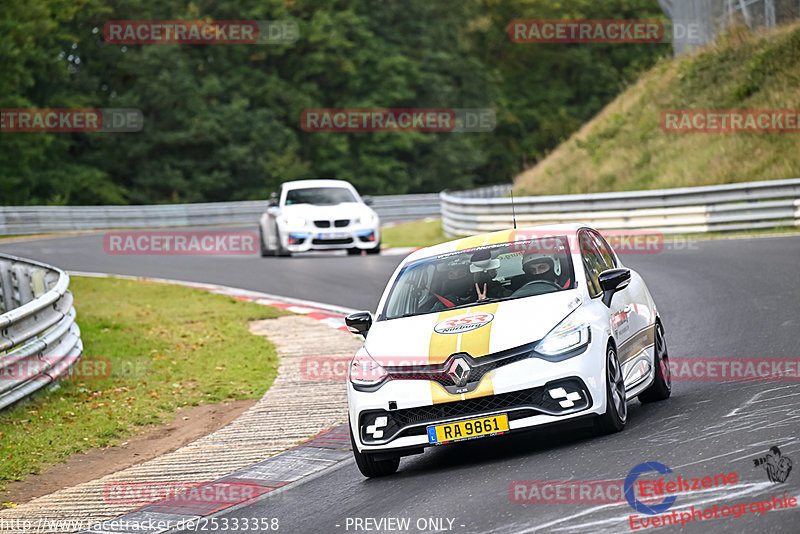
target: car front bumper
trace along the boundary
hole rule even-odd
[[[508,414],[509,432],[605,412],[606,407],[605,374],[605,346],[599,343],[591,343],[586,352],[558,363],[535,357],[528,358],[495,368],[484,376],[475,392],[490,393],[479,395],[450,395],[437,383],[425,380],[390,380],[377,390],[370,392],[358,391],[348,381],[348,392],[350,423],[357,447],[362,452],[389,452],[430,446],[427,431],[428,426],[501,414]],[[366,431],[378,418],[386,417],[387,425],[372,430],[382,431],[379,440]],[[558,388],[563,388],[565,393],[579,393],[580,398],[570,403],[561,394]]]
[[[380,245],[380,231],[379,227],[356,226],[346,228],[287,230],[289,229],[281,229],[281,238],[283,247],[290,252],[304,252],[312,250],[335,250],[356,248],[364,250],[373,249]]]

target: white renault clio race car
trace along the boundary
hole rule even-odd
[[[319,250],[346,249],[349,254],[360,254],[362,250],[374,255],[380,253],[380,223],[377,214],[369,207],[350,183],[340,180],[301,180],[283,183],[270,200],[270,205],[259,221],[260,250],[262,256],[288,256],[292,253]]]
[[[626,402],[636,395],[644,403],[668,398],[671,386],[664,330],[655,304],[640,274],[624,267],[611,247],[596,229],[572,224],[509,230],[470,237],[415,251],[398,266],[381,297],[376,316],[364,311],[347,316],[346,322],[351,331],[365,335],[365,343],[351,362],[347,381],[351,438],[358,468],[368,478],[396,472],[400,457],[422,452],[424,448],[523,430],[540,425],[589,417],[601,434],[623,430],[627,420]]]

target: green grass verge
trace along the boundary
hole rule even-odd
[[[441,223],[441,219],[412,222],[399,224],[381,229],[381,237],[382,245],[388,247],[426,247],[445,242],[453,239],[444,234]]]
[[[153,425],[169,422],[179,406],[218,403],[222,401],[260,398],[275,379],[278,363],[276,351],[265,338],[248,333],[248,321],[286,315],[285,311],[185,287],[128,280],[71,277],[70,289],[73,293],[84,345],[84,361],[95,358],[109,358],[112,376],[103,379],[61,380],[56,390],[39,392],[27,401],[0,412],[0,492],[5,488],[4,482],[23,479],[27,475],[64,460],[70,455],[90,448],[116,444],[126,438],[146,431]]]
[[[681,187],[800,177],[800,154],[797,134],[728,134],[706,133],[676,134],[662,131],[660,123],[661,112],[667,110],[796,109],[800,94],[800,24],[792,24],[764,34],[749,32],[746,28],[738,27],[721,36],[715,44],[693,55],[661,61],[592,120],[538,164],[517,177],[514,182],[520,194],[547,195]]]

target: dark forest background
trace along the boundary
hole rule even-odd
[[[139,108],[146,122],[140,133],[0,133],[0,204],[132,204],[264,199],[284,180],[325,177],[350,180],[365,195],[428,192],[508,182],[524,168],[533,165],[615,97],[626,84],[672,50],[669,44],[590,45],[514,44],[507,36],[508,23],[515,19],[665,19],[656,0],[330,0],[200,0],[189,3],[170,0],[143,2],[100,0],[6,0],[0,13],[0,108],[50,107]],[[492,133],[308,133],[299,128],[302,110],[321,107],[401,107],[493,108],[498,125]],[[300,28],[300,40],[288,45],[114,45],[103,41],[103,25],[107,20],[295,20]]]

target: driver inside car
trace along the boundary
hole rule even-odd
[[[474,300],[474,290],[470,273],[469,265],[464,262],[456,262],[448,266],[447,271],[447,277],[443,284],[441,295],[434,293],[434,296],[443,304],[447,307],[452,307],[464,304]]]
[[[500,264],[500,259],[492,259],[488,252],[484,254],[478,252],[473,257],[470,264],[470,270],[473,274],[474,288],[478,301],[488,299],[503,298],[511,295],[511,291],[505,288],[500,281],[496,280],[497,275]]]
[[[560,285],[556,276],[552,257],[544,254],[537,254],[524,257],[522,265],[523,274],[518,275],[511,278],[511,292],[516,291],[528,283],[536,281],[545,281]]]

